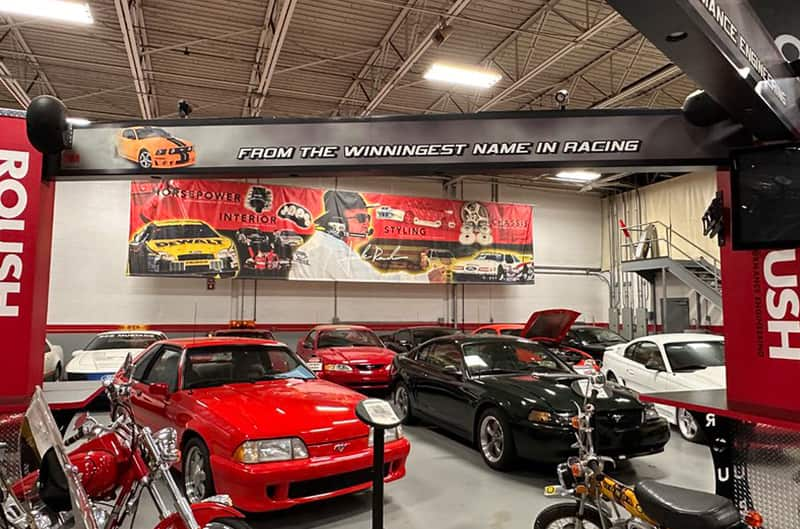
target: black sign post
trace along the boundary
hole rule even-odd
[[[389,403],[381,399],[369,398],[359,403],[356,408],[356,414],[359,419],[373,428],[373,450],[374,454],[373,463],[372,506],[372,529],[383,529],[384,471],[383,473],[384,461],[385,430],[396,427],[402,422]]]

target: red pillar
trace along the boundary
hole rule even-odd
[[[0,356],[0,412],[16,411],[24,408],[36,385],[41,385],[43,377],[43,355],[46,332],[54,192],[55,183],[42,181],[42,155],[31,146],[27,139],[25,117],[1,116],[0,121]]]

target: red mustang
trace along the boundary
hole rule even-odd
[[[155,430],[167,426],[177,428],[181,449],[181,465],[188,499],[195,501],[217,493],[229,494],[236,506],[246,511],[258,512],[288,508],[298,504],[329,498],[370,488],[372,458],[370,429],[356,418],[354,409],[364,396],[341,386],[320,380],[284,345],[275,341],[240,338],[171,339],[156,343],[137,357],[132,374],[131,398],[136,421]],[[403,478],[410,445],[398,428],[386,433],[384,478],[387,482]]]
[[[591,355],[574,348],[562,345],[563,340],[580,313],[569,309],[548,309],[533,313],[524,327],[520,332],[519,336],[538,342],[546,347],[563,361],[570,365],[577,372],[583,374],[592,374],[600,371],[600,367],[595,361]]]
[[[395,354],[392,350],[388,349],[373,331],[366,327],[345,325],[321,325],[313,328],[298,344],[296,353],[308,362],[310,369],[317,371],[318,377],[357,389],[389,389],[393,378],[393,361]]]

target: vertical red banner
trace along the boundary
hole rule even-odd
[[[2,116],[0,120],[0,334],[4,343],[0,349],[3,367],[0,371],[0,410],[7,411],[24,408],[35,386],[42,383],[43,376],[43,355],[46,326],[53,210],[54,183],[42,183],[42,156],[27,141],[25,118]]]

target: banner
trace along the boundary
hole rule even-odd
[[[487,282],[496,283],[533,283],[533,210],[529,205],[443,199],[219,181],[181,180],[165,179],[159,182],[132,182],[128,266],[128,276],[156,276],[233,277],[249,279],[269,279],[445,283]]]

